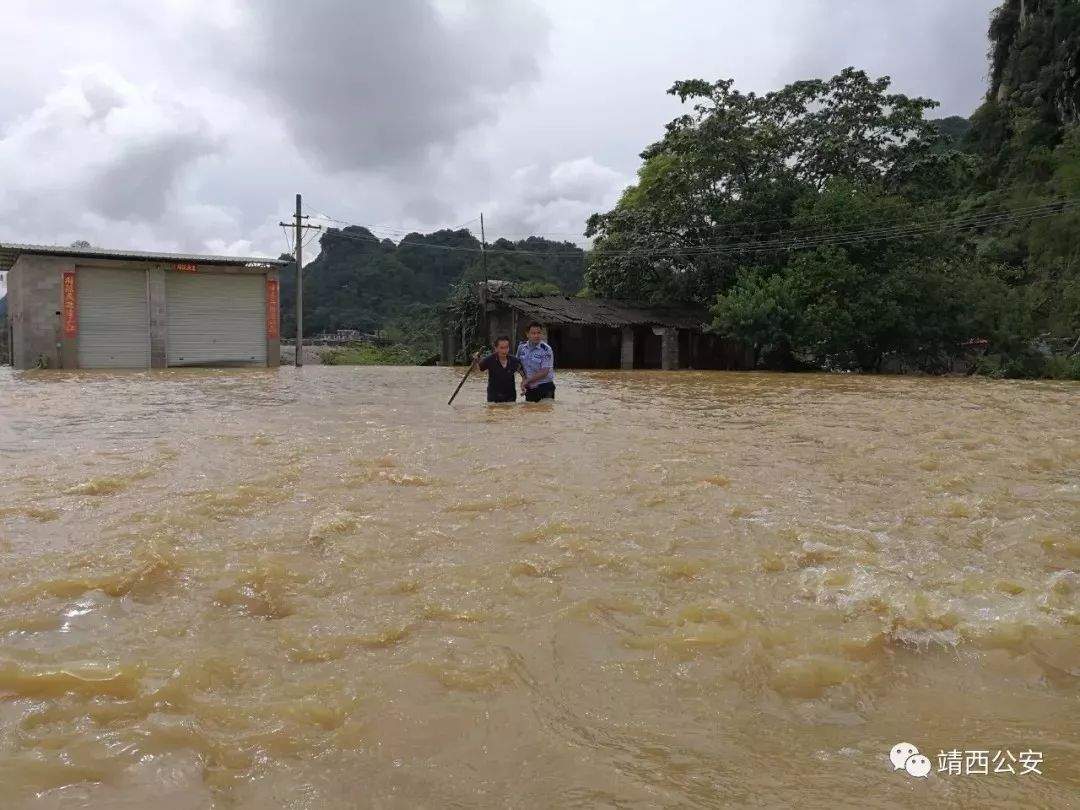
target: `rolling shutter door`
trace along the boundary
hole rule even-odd
[[[147,279],[145,271],[92,268],[77,268],[76,275],[78,310],[77,361],[79,368],[148,368],[150,363],[149,320],[147,298]]]
[[[171,272],[166,274],[167,360],[169,366],[200,365],[249,365],[266,363],[266,302],[265,277],[261,275],[217,274],[192,274]]]

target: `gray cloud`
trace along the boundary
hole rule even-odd
[[[447,222],[454,217],[454,210],[452,206],[442,199],[432,196],[423,195],[408,201],[401,208],[403,215],[418,222],[429,223]]]
[[[125,102],[124,95],[116,86],[98,73],[92,73],[83,77],[81,84],[82,94],[88,108],[87,120],[96,123],[102,122],[113,110],[123,107]]]
[[[539,57],[547,42],[548,23],[530,1],[512,0],[465,7],[460,14],[447,16],[431,0],[398,0],[369,4],[314,0],[303,5],[304,23],[297,28],[297,4],[284,0],[269,0],[248,18],[249,48],[242,68],[268,97],[300,149],[313,155],[329,170],[380,169],[390,164],[422,160],[429,146],[452,144],[463,131],[496,119],[499,97],[539,77]]]
[[[632,179],[596,162],[591,156],[561,162],[553,166],[543,168],[533,165],[522,167],[511,173],[500,190],[500,198],[491,202],[487,208],[497,226],[495,232],[518,236],[546,232],[561,238],[581,238],[585,221],[591,213],[612,203]]]
[[[135,219],[157,221],[166,213],[178,183],[193,160],[215,153],[217,147],[216,142],[203,131],[194,130],[184,133],[166,133],[148,142],[133,145],[100,171],[90,182],[94,193],[87,195],[87,202],[97,211],[106,217],[119,220]]]
[[[145,237],[148,228],[167,222],[177,231],[183,231],[182,203],[176,200],[177,189],[200,159],[216,153],[222,146],[201,114],[179,102],[133,84],[113,70],[102,66],[71,71],[65,84],[46,97],[38,107],[0,133],[0,174],[4,179],[5,194],[0,199],[0,215],[8,226],[16,228],[30,240],[63,242],[84,237],[100,245],[102,230],[113,234],[110,244],[119,241],[115,234],[127,232]],[[130,223],[126,228],[108,227],[117,222]]]
[[[971,115],[985,92],[987,81],[987,32],[991,11],[1000,4],[1000,0],[907,0],[903,3],[889,4],[859,0],[821,0],[802,6],[799,14],[804,23],[805,39],[788,56],[788,71],[792,78],[831,75],[851,64],[875,75],[891,75],[896,91],[933,98],[942,104],[932,115]]]
[[[733,77],[742,90],[768,91],[798,78],[829,75],[849,64],[892,77],[897,90],[939,98],[942,114],[971,112],[984,92],[987,15],[997,0],[757,0],[681,0],[676,4],[628,0],[322,0],[289,5],[282,0],[83,0],[3,0],[0,15],[7,36],[0,54],[0,189],[0,238],[63,244],[82,237],[99,245],[277,255],[287,246],[277,222],[290,214],[295,192],[302,192],[308,209],[353,222],[422,230],[460,223],[484,211],[489,238],[533,232],[572,237],[580,234],[589,213],[610,208],[639,165],[639,154],[682,109],[665,91],[675,79]]]

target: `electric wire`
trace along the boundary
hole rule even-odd
[[[729,230],[748,229],[758,230],[759,226],[790,222],[792,217],[785,217],[761,219],[744,219],[728,223],[709,223],[701,227],[713,232],[720,232]],[[373,231],[382,231],[389,234],[409,235],[418,232],[416,228],[407,229],[396,226],[367,224],[347,221],[320,214],[317,218],[347,227],[361,227]],[[986,190],[980,193],[984,195],[1006,195],[1032,189],[1045,189],[1046,183],[1027,183]],[[812,230],[816,227],[814,223],[833,219],[835,215],[830,212],[799,217],[805,224],[799,226],[786,228],[784,232],[807,231]],[[570,236],[582,237],[584,232],[573,232],[535,231],[533,232],[502,232],[500,237],[517,236],[531,237]],[[946,195],[927,201],[933,204],[943,204],[953,201],[965,200],[971,198],[971,192],[964,192],[953,195]],[[479,220],[478,216],[455,227],[437,228],[433,230],[459,230],[465,226]],[[715,244],[726,244],[722,241]]]
[[[1038,219],[1057,215],[1080,207],[1080,199],[1069,198],[1039,205],[999,212],[984,212],[931,221],[881,224],[844,231],[831,231],[809,236],[790,236],[744,241],[736,241],[718,245],[701,244],[682,247],[663,246],[601,251],[598,255],[606,257],[631,256],[715,256],[749,252],[796,250],[832,245],[846,245],[867,241],[924,236],[941,231],[972,229],[1028,219]],[[488,248],[488,254],[527,255],[550,257],[579,257],[586,252],[537,251]],[[482,253],[482,249],[456,245],[442,245],[402,240],[397,245],[440,250],[476,253]],[[380,238],[336,231],[332,237],[373,244],[382,243]]]

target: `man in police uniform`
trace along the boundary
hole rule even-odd
[[[523,365],[525,374],[521,389],[527,401],[537,402],[543,399],[554,399],[555,395],[554,372],[554,352],[548,344],[541,340],[542,326],[537,322],[531,322],[528,328],[528,340],[520,343],[517,354]]]

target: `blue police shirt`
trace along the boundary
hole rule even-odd
[[[526,373],[529,377],[544,368],[549,369],[549,373],[543,378],[531,384],[533,386],[554,381],[554,353],[551,347],[545,342],[541,341],[534,346],[528,341],[524,341],[519,344],[517,355],[522,362]]]

